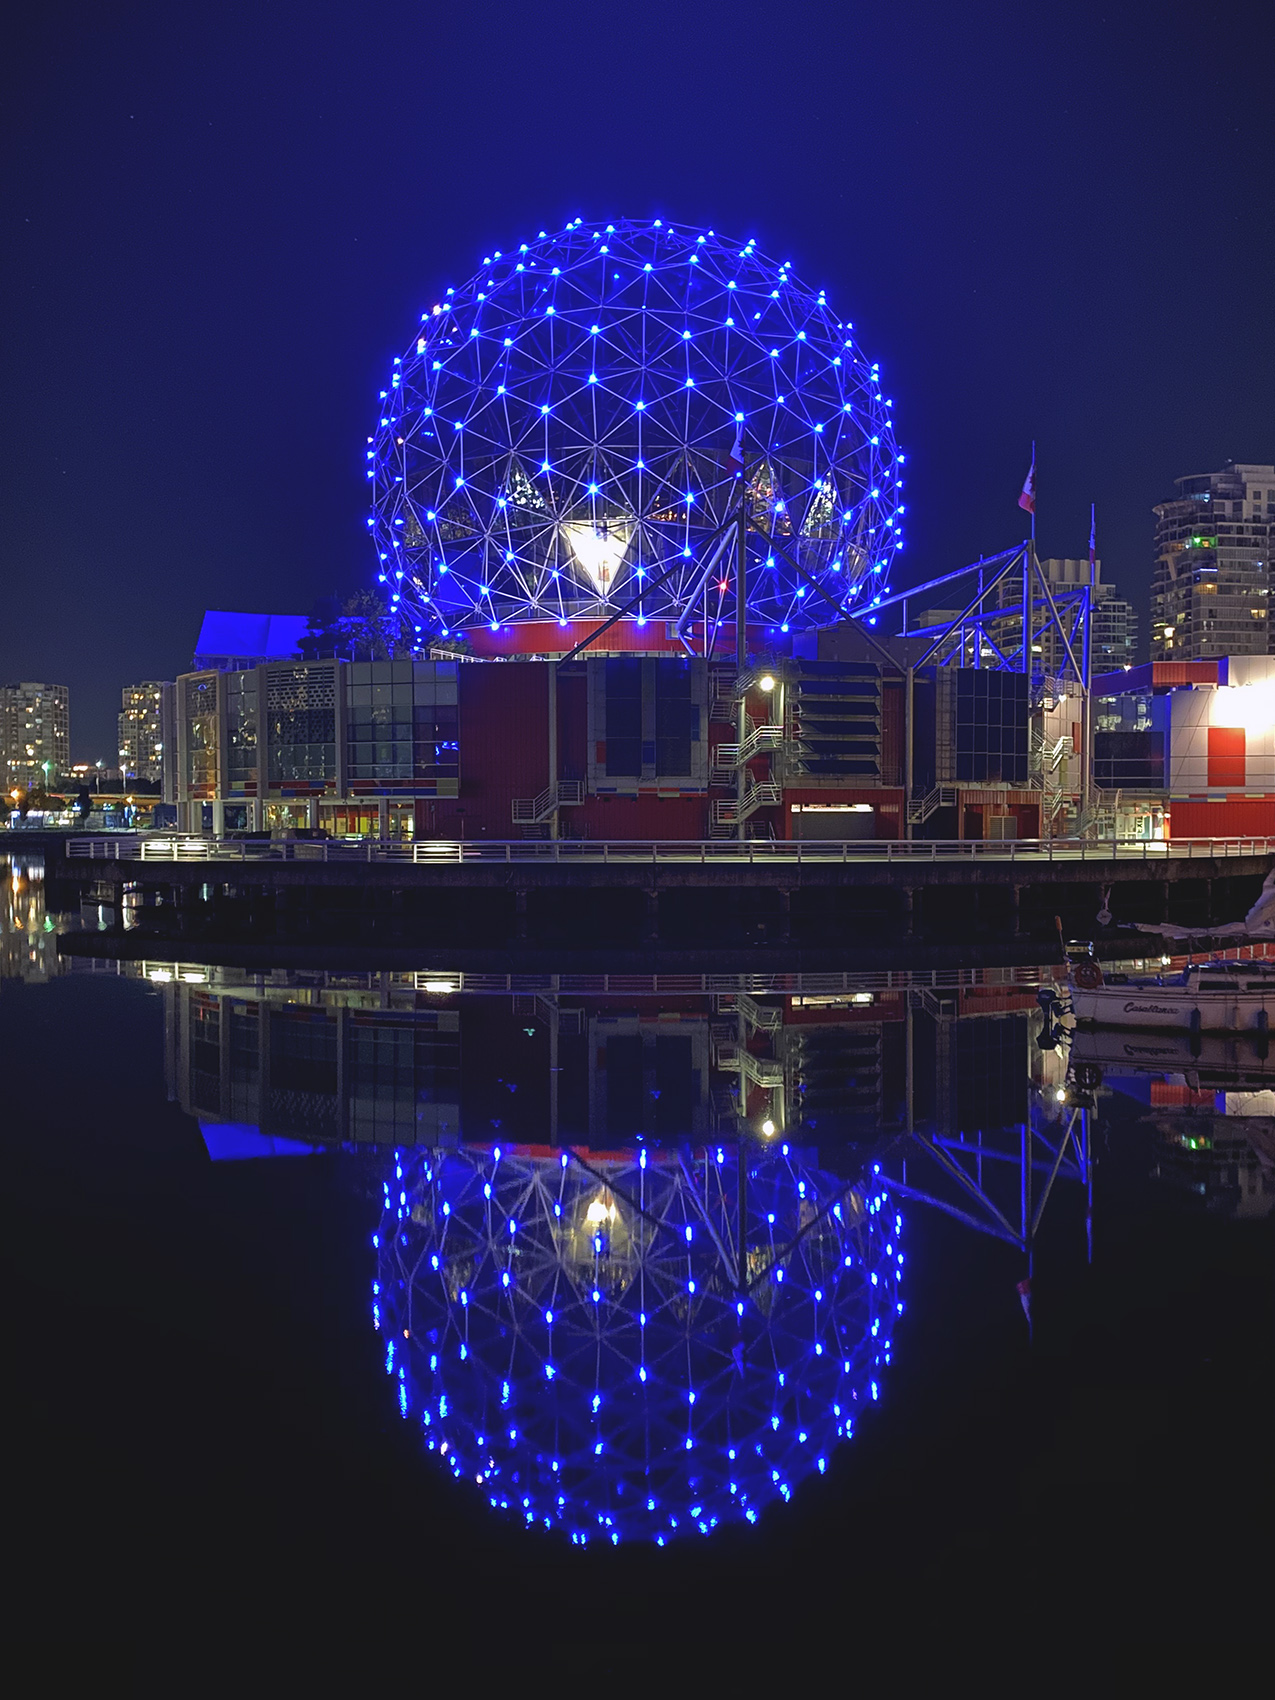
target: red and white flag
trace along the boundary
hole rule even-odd
[[[1018,500],[1018,506],[1034,516],[1036,503],[1036,468],[1035,451],[1033,446],[1032,461]]]
[[[743,422],[738,420],[737,425],[735,439],[728,458],[728,471],[732,477],[742,476],[744,469]]]

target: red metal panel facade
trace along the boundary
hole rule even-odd
[[[707,796],[662,797],[644,792],[635,798],[623,796],[591,796],[582,806],[562,810],[562,832],[564,836],[582,836],[598,840],[639,839],[685,839],[700,840],[709,838],[708,805]]]
[[[1093,678],[1091,689],[1095,696],[1108,696],[1140,691],[1197,684],[1219,684],[1219,662],[1215,660],[1195,661],[1155,661]]]
[[[904,680],[900,677],[885,671],[882,678],[881,707],[881,780],[883,786],[899,786],[905,781],[905,745],[906,694]]]
[[[1275,799],[1230,798],[1223,801],[1172,801],[1166,820],[1166,835],[1175,838],[1209,837],[1222,838],[1251,836],[1256,837],[1275,837]]]
[[[1243,787],[1246,782],[1246,736],[1244,728],[1233,728],[1210,726],[1207,730],[1207,784],[1209,788]]]
[[[558,715],[558,757],[560,778],[584,781],[588,773],[587,741],[588,725],[588,680],[583,662],[558,671],[556,686]]]
[[[512,823],[511,804],[515,798],[533,798],[548,785],[548,663],[524,662],[515,664],[463,664],[458,670],[460,769],[459,797],[453,805],[440,800],[437,806],[438,832],[445,837],[508,839],[521,835]]]

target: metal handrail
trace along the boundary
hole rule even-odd
[[[894,840],[559,840],[459,841],[222,840],[194,835],[154,833],[125,837],[74,837],[66,845],[71,859],[179,862],[232,862],[403,863],[424,866],[464,863],[656,864],[741,862],[757,865],[790,864],[998,861],[1034,865],[1053,863],[1135,861],[1156,862],[1275,855],[1275,838],[1126,839]]]
[[[958,799],[958,787],[952,784],[937,784],[921,798],[915,798],[909,802],[907,818],[910,824],[923,824],[938,807],[954,805]]]
[[[714,753],[718,764],[734,768],[750,761],[760,754],[773,752],[784,740],[784,727],[777,724],[760,724],[754,726],[742,744],[726,743],[716,745]]]
[[[712,805],[714,823],[722,825],[736,825],[748,819],[759,808],[776,806],[782,802],[782,787],[775,781],[762,781],[751,784],[742,799],[730,799],[714,801]]]
[[[549,785],[533,799],[513,799],[511,807],[511,818],[515,824],[540,823],[547,819],[557,807],[568,805],[578,805],[584,801],[584,785],[582,780],[559,780],[556,785]]]

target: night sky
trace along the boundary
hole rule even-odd
[[[1083,555],[1094,499],[1105,571],[1146,613],[1153,502],[1171,493],[1173,476],[1238,460],[1275,461],[1272,8],[1066,4],[669,3],[406,4],[53,4],[9,34],[3,76],[3,600],[0,676],[69,683],[74,759],[112,756],[119,686],[186,668],[205,606],[291,612],[372,581],[362,457],[379,387],[427,304],[474,272],[484,253],[570,219],[661,216],[747,237],[830,297],[884,373],[910,470],[907,578],[930,576],[1023,536],[1016,495],[1038,439],[1041,553]]]

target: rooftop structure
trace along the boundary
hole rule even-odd
[[[193,664],[195,671],[241,669],[258,665],[264,662],[296,656],[308,626],[307,616],[294,614],[255,614],[210,610],[205,613],[196,645]]]

